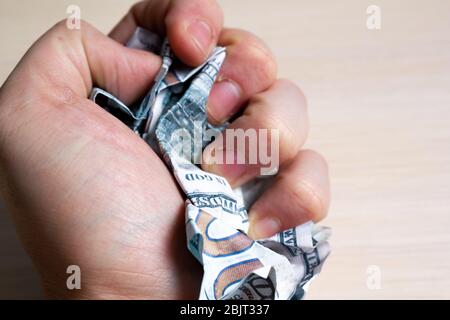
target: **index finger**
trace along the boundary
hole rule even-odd
[[[137,3],[133,6],[128,13],[110,33],[110,37],[124,44],[131,36],[137,26],[143,27],[149,30],[156,32],[161,35],[167,36],[173,50],[177,57],[187,64],[193,66],[201,64],[210,54],[213,49],[217,44],[219,35],[223,25],[223,13],[216,0],[148,0]]]

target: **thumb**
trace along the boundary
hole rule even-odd
[[[75,95],[86,98],[94,85],[102,88],[113,94],[126,103],[130,103],[142,96],[150,86],[161,65],[160,57],[144,51],[127,48],[103,34],[87,23],[82,21],[80,29],[69,29],[64,20],[58,23],[40,38],[30,49],[19,64],[6,83],[6,85],[26,79],[30,90],[39,94],[55,92],[62,88],[71,90]]]

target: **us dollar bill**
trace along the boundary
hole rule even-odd
[[[198,166],[203,150],[210,142],[210,138],[219,135],[228,125],[214,126],[207,121],[206,102],[226,55],[226,50],[218,46],[203,64],[195,68],[186,66],[175,57],[167,41],[145,29],[139,27],[126,45],[133,48],[150,51],[162,55],[162,66],[146,96],[134,105],[128,106],[112,95],[97,87],[91,92],[91,99],[120,119],[147,142],[165,161],[186,196],[186,212],[185,216],[187,245],[188,249],[203,266],[204,272],[199,299],[261,300],[274,299],[302,299],[311,281],[320,271],[330,252],[329,242],[330,229],[310,222],[282,232],[268,239],[255,241],[248,237],[248,217],[247,210],[259,193],[272,179],[259,179],[247,184],[243,188],[233,189],[225,178],[202,170]],[[209,138],[202,137],[199,132],[210,132]],[[180,137],[197,137],[201,139],[180,139]]]

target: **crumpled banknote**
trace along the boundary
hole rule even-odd
[[[211,89],[226,55],[226,49],[218,47],[203,64],[195,68],[185,66],[173,55],[168,41],[145,29],[138,28],[126,46],[161,54],[162,65],[147,95],[135,105],[128,106],[112,95],[97,87],[91,92],[91,99],[121,120],[146,141],[166,162],[186,196],[186,232],[188,249],[203,266],[204,272],[199,299],[241,299],[245,300],[290,299],[302,299],[310,281],[320,270],[330,251],[328,241],[331,229],[309,222],[280,233],[268,239],[254,241],[247,236],[248,226],[247,209],[271,178],[257,179],[241,188],[233,190],[225,178],[202,171],[197,164],[204,148],[211,142],[202,137],[188,144],[180,136],[201,137],[200,133],[208,130],[218,136],[227,125],[214,126],[207,122],[206,104]]]

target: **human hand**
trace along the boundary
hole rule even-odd
[[[87,98],[94,84],[112,93],[126,103],[135,101],[148,89],[160,65],[160,58],[152,54],[122,47],[137,25],[167,35],[175,54],[188,65],[200,64],[216,45],[227,46],[227,57],[208,103],[208,114],[212,122],[223,122],[244,108],[244,114],[231,123],[231,128],[276,128],[280,130],[280,172],[274,185],[255,204],[250,212],[252,236],[262,237],[312,219],[317,220],[325,215],[329,202],[328,179],[325,162],[313,151],[299,151],[306,138],[307,124],[305,101],[300,90],[290,82],[276,79],[276,66],[273,56],[263,43],[252,34],[239,30],[222,28],[222,12],[214,1],[199,0],[143,1],[136,5],[107,38],[85,22],[79,30],[68,30],[64,21],[60,22],[35,43],[18,65],[0,90],[0,178],[1,190],[12,213],[21,239],[41,275],[45,292],[50,297],[172,299],[197,297],[201,278],[201,267],[186,249],[184,223],[184,201],[170,172],[148,145],[119,121],[100,108]],[[226,176],[235,187],[257,175],[258,165],[205,165],[206,169]],[[79,265],[82,272],[82,290],[69,291],[66,287],[66,267],[73,264]],[[258,229],[257,220],[271,216],[276,220]]]

